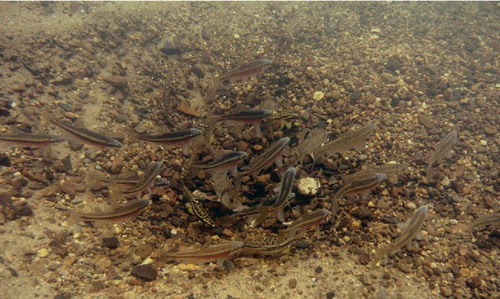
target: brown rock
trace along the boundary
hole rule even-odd
[[[157,277],[157,270],[152,267],[154,266],[150,265],[139,265],[134,268],[131,272],[131,274],[137,277],[148,281],[152,281],[156,279]]]
[[[108,248],[111,249],[116,249],[119,245],[119,240],[114,236],[106,238],[104,238],[102,240],[102,247]]]
[[[110,171],[112,174],[116,174],[120,173],[124,165],[124,162],[123,157],[119,156],[115,158],[111,166]]]
[[[293,278],[289,280],[288,283],[289,288],[293,289],[296,288],[297,284],[297,279]]]
[[[127,86],[128,85],[128,81],[126,77],[124,76],[109,76],[102,79],[106,82],[117,88],[123,88]]]
[[[150,255],[152,253],[153,249],[149,244],[142,244],[144,245],[140,245],[136,248],[135,253],[137,255],[143,259],[144,259]]]

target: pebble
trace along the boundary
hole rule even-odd
[[[289,288],[293,289],[296,288],[297,284],[297,279],[293,278],[289,280],[288,283]]]
[[[233,34],[233,36],[235,39],[239,39],[240,37],[240,35],[238,34]]]
[[[49,253],[48,249],[44,248],[40,249],[37,252],[37,256],[41,258],[44,258],[48,256],[49,254]]]
[[[154,269],[152,265],[141,265],[134,267],[134,268],[131,272],[131,274],[137,277],[148,281],[152,281],[156,279],[158,273],[156,269]]]
[[[114,75],[115,76],[111,76],[103,78],[103,80],[115,87],[118,88],[123,88],[127,86],[128,84],[128,82],[127,77]]]
[[[121,171],[124,165],[124,162],[123,157],[119,156],[117,157],[116,157],[112,163],[110,170],[111,173],[114,174],[119,174]]]
[[[314,91],[313,98],[314,100],[318,101],[324,98],[324,93],[320,91],[316,91],[315,93]]]
[[[104,238],[102,240],[102,247],[108,248],[111,249],[116,249],[119,245],[119,240],[114,236],[106,238]]]
[[[363,154],[361,155],[359,155],[358,159],[360,160],[358,161],[363,161],[367,160],[368,156]]]
[[[142,244],[144,245],[140,245],[136,248],[135,253],[138,256],[142,259],[144,259],[150,255],[152,253],[153,249],[149,244]]]
[[[484,146],[486,146],[488,144],[486,140],[480,140],[480,144]]]
[[[441,185],[445,187],[448,187],[450,184],[451,183],[449,178],[447,176],[445,177],[441,180]]]
[[[179,54],[181,51],[170,38],[164,38],[159,42],[158,47],[158,49],[163,53],[169,55]]]
[[[298,180],[298,184],[297,185],[298,189],[298,193],[302,195],[307,195],[312,196],[318,193],[320,187],[320,183],[318,179],[309,177],[305,177]]]
[[[76,151],[80,150],[83,146],[84,144],[81,142],[71,139],[69,139],[69,144],[70,148],[74,151]]]
[[[335,297],[335,292],[333,291],[329,291],[328,293],[327,291],[326,297],[327,299],[331,299]]]

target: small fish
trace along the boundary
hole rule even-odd
[[[391,183],[397,182],[397,176],[403,173],[408,170],[408,164],[385,164],[380,166],[368,168],[352,174],[342,176],[342,180],[347,184],[354,181],[361,179],[361,178],[370,176],[376,173],[383,173],[387,176]]]
[[[180,262],[197,263],[206,263],[214,261],[228,258],[232,255],[236,254],[244,245],[244,243],[240,241],[229,241],[214,245],[206,246],[202,246],[198,248],[188,249],[173,253],[166,253],[164,257],[168,260],[175,260]]]
[[[293,148],[291,155],[291,160],[293,161],[292,165],[302,160],[306,156],[310,154],[314,160],[314,154],[317,149],[321,147],[326,140],[327,135],[325,130],[320,128],[314,128],[307,136],[307,138],[303,137],[298,146]]]
[[[70,222],[98,222],[102,223],[119,222],[124,222],[132,219],[139,215],[143,209],[147,207],[149,203],[149,200],[138,200],[119,207],[113,210],[104,212],[96,213],[79,213],[74,215]]]
[[[431,180],[434,174],[433,165],[441,160],[445,156],[449,154],[453,145],[458,142],[457,136],[458,138],[458,134],[456,131],[452,131],[444,138],[436,144],[435,149],[428,161],[428,167],[427,165],[426,175],[427,181]]]
[[[117,140],[100,133],[81,127],[76,127],[64,121],[59,120],[54,117],[48,115],[43,117],[48,119],[51,122],[72,134],[77,138],[83,142],[93,146],[102,147],[108,146],[113,147],[121,147],[124,145]]]
[[[227,114],[219,117],[218,120],[228,120],[249,123],[255,123],[259,122],[264,119],[273,115],[273,111],[272,111],[268,109],[261,109],[259,110],[248,110],[235,113]]]
[[[185,182],[181,181],[181,186],[184,193],[188,199],[192,207],[192,211],[195,216],[197,216],[202,223],[210,227],[215,227],[215,225],[212,219],[207,212],[200,204],[198,200],[194,198],[193,194],[191,192],[184,183]]]
[[[25,146],[38,147],[46,146],[52,143],[57,143],[66,140],[66,137],[60,136],[38,133],[32,133],[18,132],[20,133],[8,134],[0,134],[0,141],[2,141]]]
[[[225,171],[230,170],[233,176],[236,177],[238,171],[237,166],[247,155],[247,153],[243,151],[236,151],[228,153],[222,156],[218,159],[209,163],[200,165],[194,165],[191,167],[202,170],[220,171],[224,172]]]
[[[157,135],[137,135],[136,137],[140,140],[150,142],[157,143],[168,146],[184,145],[183,150],[184,154],[188,155],[189,150],[188,143],[189,142],[198,136],[202,134],[201,130],[194,128],[189,129],[175,132],[170,132]]]
[[[484,215],[483,215],[473,221],[469,228],[469,230],[478,230],[488,226],[499,227],[500,227],[500,213],[492,213]]]
[[[262,132],[260,124],[261,121],[273,115],[273,111],[266,109],[261,109],[259,110],[248,110],[230,114],[224,115],[219,117],[218,120],[223,121],[231,121],[243,123],[254,124],[255,132],[258,135],[262,135]]]
[[[291,238],[295,238],[305,232],[311,228],[316,228],[316,234],[319,238],[319,225],[325,218],[331,214],[330,210],[324,209],[318,209],[314,211],[305,215],[291,223],[285,230],[280,231],[280,239],[286,238],[284,239]]]
[[[342,153],[351,149],[361,149],[363,145],[366,141],[374,132],[376,128],[374,124],[370,122],[362,128],[344,133],[338,138],[332,141],[325,142],[325,144],[314,151],[314,157],[318,157],[322,155],[328,157],[336,153]]]
[[[161,162],[153,162],[149,167],[144,174],[133,187],[126,189],[122,190],[121,193],[125,195],[128,195],[139,194],[144,190],[152,185],[156,179],[163,169],[163,163]]]
[[[351,197],[357,194],[361,194],[361,197],[363,200],[366,199],[370,191],[379,184],[379,183],[387,178],[387,175],[383,173],[374,173],[376,174],[369,175],[350,182],[346,184],[340,188],[334,196],[334,198],[341,198],[345,196]]]
[[[212,86],[207,90],[206,98],[208,102],[215,100],[216,96],[217,90],[222,82],[228,81],[232,83],[237,80],[244,80],[252,76],[258,75],[265,70],[272,64],[272,60],[263,58],[248,62],[233,69],[226,73],[216,77],[213,82]]]
[[[285,173],[282,180],[280,184],[279,191],[277,198],[274,204],[269,206],[264,204],[256,207],[256,211],[260,214],[252,224],[255,227],[264,222],[268,215],[272,213],[276,212],[276,218],[281,222],[285,221],[283,213],[284,208],[288,202],[290,198],[296,195],[292,193],[293,183],[296,173],[296,168],[290,167]]]
[[[250,255],[254,254],[263,255],[272,255],[280,253],[289,248],[298,240],[294,238],[288,238],[283,240],[279,238],[279,235],[275,234],[267,235],[263,237],[255,239],[249,240],[244,240],[244,246],[241,252],[242,255]]]
[[[290,141],[290,137],[283,137],[273,144],[263,153],[251,161],[247,169],[243,170],[241,173],[242,176],[250,174],[255,175],[263,169],[269,166],[276,161],[277,165],[281,167],[281,155],[283,151]]]
[[[102,178],[101,181],[108,183],[113,183],[122,185],[126,185],[131,186],[136,185],[139,183],[140,179],[136,177],[125,178],[121,178],[120,177],[116,178]]]
[[[234,210],[240,210],[242,207],[242,203],[241,198],[238,193],[239,189],[234,187],[229,177],[225,173],[217,172],[212,177],[212,183],[217,196],[219,200],[223,205],[229,209]]]
[[[428,207],[424,205],[418,208],[412,217],[408,222],[398,225],[404,230],[402,234],[395,240],[387,246],[380,249],[376,250],[374,259],[370,263],[371,268],[375,267],[378,262],[386,255],[388,255],[409,244],[414,238],[421,239],[421,231],[423,224],[426,219],[428,215]]]
[[[233,69],[226,73],[219,76],[218,79],[221,82],[228,81],[232,82],[239,79],[245,79],[251,76],[254,76],[259,74],[266,69],[271,65],[272,61],[271,59],[261,58],[263,59],[257,59],[246,63],[241,65],[234,69]]]

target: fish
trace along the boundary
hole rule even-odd
[[[69,222],[75,223],[76,222],[97,222],[102,223],[123,222],[131,220],[141,213],[142,210],[146,208],[149,204],[150,200],[139,200],[124,205],[112,210],[103,212],[95,213],[77,213],[73,215]]]
[[[342,180],[347,184],[360,179],[366,177],[370,176],[376,173],[384,173],[388,178],[391,183],[397,182],[397,176],[407,171],[408,169],[408,164],[385,164],[380,166],[368,168],[352,174],[346,175],[341,176]]]
[[[414,238],[421,239],[421,230],[423,225],[425,221],[428,216],[428,209],[427,205],[423,205],[418,208],[412,217],[408,222],[399,224],[399,226],[404,230],[402,234],[395,240],[389,245],[379,249],[375,251],[374,259],[370,262],[369,267],[374,268],[381,259],[385,256],[393,253],[403,247],[409,244]]]
[[[449,154],[453,146],[458,140],[458,135],[457,131],[453,131],[448,134],[440,141],[435,145],[435,149],[428,161],[428,164],[426,172],[426,177],[427,181],[431,180],[434,174],[433,165],[441,160],[445,156]]]
[[[263,237],[250,240],[245,240],[241,255],[250,255],[254,254],[261,255],[272,255],[280,253],[284,251],[294,245],[298,240],[293,238],[280,239],[278,234],[271,234]]]
[[[198,136],[202,134],[201,130],[194,128],[189,129],[180,131],[172,132],[165,133],[156,135],[136,135],[136,138],[143,141],[151,142],[169,146],[183,145],[183,153],[188,156],[189,148],[187,144],[189,142]]]
[[[371,121],[367,124],[359,129],[347,132],[343,134],[336,139],[325,143],[314,151],[314,157],[318,157],[323,156],[329,157],[335,153],[342,153],[351,149],[361,149],[363,145],[366,141],[374,132],[376,127]]]
[[[252,123],[259,122],[264,119],[273,115],[273,111],[272,111],[268,109],[260,109],[258,110],[247,110],[235,113],[228,114],[218,117],[218,120],[222,121],[224,120],[228,120],[248,123]]]
[[[238,210],[242,209],[242,203],[241,198],[238,193],[239,192],[238,188],[235,188],[231,182],[230,178],[224,173],[219,172],[212,175],[212,182],[214,189],[219,201],[227,208],[233,210]]]
[[[260,74],[263,71],[270,67],[272,60],[265,58],[260,58],[262,59],[257,59],[243,64],[234,69],[231,70],[219,76],[218,79],[221,82],[230,81],[231,83],[239,79],[243,79]]]
[[[210,227],[215,227],[214,221],[212,219],[206,210],[200,205],[199,201],[195,198],[191,192],[184,183],[185,182],[181,181],[181,187],[183,192],[186,196],[188,199],[191,205],[193,214],[204,224]]]
[[[488,226],[499,227],[500,227],[500,213],[491,213],[489,214],[483,215],[478,218],[471,223],[469,227],[469,230],[478,230]]]
[[[215,77],[211,86],[207,91],[206,99],[209,103],[215,99],[217,90],[222,82],[227,82],[228,80],[231,84],[237,80],[243,80],[249,78],[249,77],[258,75],[265,70],[271,65],[272,61],[271,59],[261,58],[243,64],[219,76]]]
[[[72,134],[78,139],[87,144],[98,147],[104,147],[108,146],[113,147],[122,147],[123,145],[122,143],[115,139],[100,133],[91,130],[86,128],[80,127],[76,127],[69,123],[60,120],[56,118],[49,115],[41,116],[47,119],[54,124],[58,126],[68,132]]]
[[[370,175],[358,178],[358,179],[345,184],[342,188],[338,190],[334,196],[334,198],[341,198],[345,196],[351,197],[357,194],[361,194],[361,197],[363,200],[366,199],[370,191],[379,184],[379,183],[387,178],[387,175],[383,173],[376,173]]]
[[[318,209],[305,215],[294,221],[285,229],[280,231],[279,234],[281,240],[286,239],[293,238],[297,238],[297,237],[311,228],[316,228],[316,234],[319,238],[320,233],[319,228],[320,223],[328,216],[332,213],[326,209]]]
[[[39,133],[35,133],[17,132],[19,133],[7,134],[0,134],[0,141],[2,141],[20,145],[32,147],[41,147],[46,146],[53,143],[58,143],[67,139],[63,136],[61,136]]]
[[[314,160],[314,155],[315,151],[323,145],[326,140],[327,135],[325,130],[320,128],[315,128],[309,132],[308,136],[300,141],[299,145],[292,149],[291,154],[292,165],[302,160],[306,156],[310,154]]]
[[[163,164],[160,160],[159,162],[155,162],[150,165],[144,174],[137,182],[137,183],[130,188],[122,190],[121,189],[121,193],[128,196],[136,194],[140,194],[144,190],[152,185],[156,179],[158,175],[160,175],[162,170],[164,169]]]
[[[272,213],[276,212],[276,218],[281,222],[285,221],[283,213],[284,208],[288,202],[291,197],[292,199],[295,195],[292,191],[293,186],[293,182],[295,178],[296,172],[296,168],[290,166],[284,174],[282,180],[280,184],[279,191],[276,201],[272,205],[268,205],[264,204],[256,207],[256,210],[259,215],[252,224],[253,227],[257,226],[264,222],[268,215]]]
[[[247,110],[235,113],[228,114],[218,117],[218,121],[231,121],[244,123],[255,124],[255,133],[258,135],[262,135],[262,132],[260,124],[261,121],[273,115],[273,111],[266,109],[261,109],[257,110]]]
[[[279,167],[282,163],[281,162],[281,155],[283,151],[290,141],[290,137],[283,137],[273,144],[263,153],[254,159],[249,163],[248,168],[240,172],[240,175],[243,176],[251,174],[252,175],[258,174],[261,170],[269,166],[276,161]]]
[[[233,255],[237,254],[244,245],[244,243],[240,241],[229,241],[218,244],[207,246],[203,246],[196,248],[189,249],[171,253],[165,253],[164,256],[167,260],[175,260],[179,262],[198,263],[206,263],[223,259],[226,259]]]
[[[191,167],[201,170],[219,171],[223,172],[229,170],[235,178],[238,171],[237,166],[247,155],[247,153],[243,151],[236,151],[228,153],[222,156],[218,159],[214,161],[210,162],[206,164],[195,164]]]

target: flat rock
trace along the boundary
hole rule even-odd
[[[137,277],[148,281],[152,281],[156,279],[158,274],[156,269],[154,269],[152,265],[139,265],[134,268],[131,272],[131,274]]]

